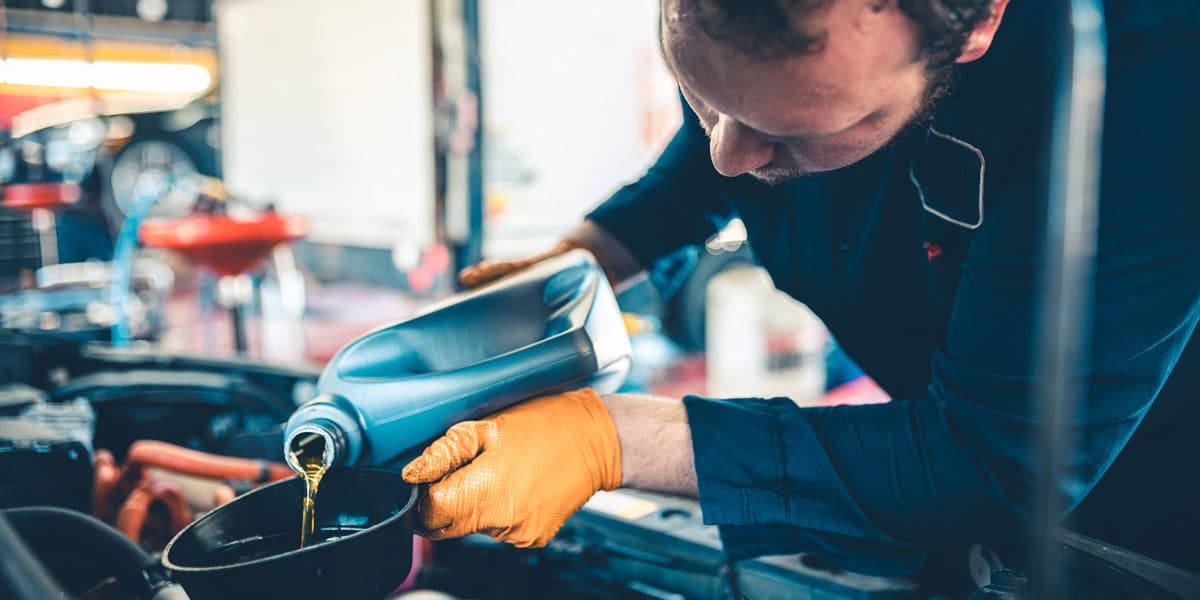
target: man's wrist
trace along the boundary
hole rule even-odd
[[[585,248],[593,254],[604,269],[614,287],[618,284],[643,271],[644,268],[625,245],[604,229],[592,221],[585,220],[565,236],[562,241],[569,246]]]
[[[605,402],[616,429],[620,445],[623,486],[695,497],[697,493],[697,480],[686,410],[681,400],[640,394],[605,394],[600,397]]]

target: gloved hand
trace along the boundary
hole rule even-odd
[[[620,446],[617,433],[606,405],[594,391],[587,389],[529,400],[484,419],[458,423],[403,469],[403,478],[412,484],[429,483],[418,502],[418,528],[424,536],[436,540],[481,532],[519,547],[543,547],[570,517],[597,491],[619,488],[622,480]]]
[[[527,258],[518,260],[488,260],[464,269],[459,273],[459,281],[465,288],[473,288],[545,260],[565,253],[573,249],[586,247],[573,240],[565,239],[560,241],[549,250]]]
[[[522,260],[485,261],[460,271],[459,279],[464,287],[471,288],[484,284],[537,263],[578,248],[585,249],[592,253],[614,287],[620,282],[642,270],[638,261],[623,244],[596,224],[586,220],[577,227],[568,233],[549,250]]]

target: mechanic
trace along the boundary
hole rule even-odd
[[[743,219],[752,249],[778,287],[815,310],[853,359],[896,400],[880,405],[801,408],[786,399],[667,398],[582,391],[535,399],[486,419],[458,424],[404,469],[406,480],[429,484],[419,507],[423,528],[435,540],[479,531],[519,546],[542,546],[595,491],[625,486],[698,497],[705,521],[719,526],[729,558],[818,550],[843,568],[882,574],[908,574],[920,566],[930,548],[959,543],[1005,541],[1028,532],[1036,472],[1035,348],[1047,161],[1055,80],[1054,16],[1042,1],[984,0],[662,0],[662,50],[686,100],[685,123],[647,175],[616,193],[544,257],[574,247],[590,248],[616,283],[657,265],[683,247],[701,244],[733,215]],[[1196,140],[1200,140],[1200,9],[1194,0],[1107,1],[1109,53],[1097,258],[1083,404],[1071,424],[1077,447],[1061,486],[1075,530],[1191,570],[1200,570],[1200,416],[1200,345],[1193,336],[1200,313],[1200,206],[1195,189]],[[475,284],[526,265],[527,261],[484,263],[461,274],[465,284]]]

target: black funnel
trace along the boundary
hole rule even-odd
[[[316,543],[298,549],[304,484],[300,478],[293,478],[262,487],[218,508],[181,531],[164,550],[162,562],[193,600],[252,598],[303,598],[382,599],[400,585],[408,574],[412,560],[412,512],[417,496],[416,488],[404,482],[398,472],[375,469],[333,469],[324,475],[316,499]]]

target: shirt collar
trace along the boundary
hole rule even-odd
[[[970,142],[931,126],[926,129],[909,163],[908,176],[925,211],[951,224],[974,231],[983,225],[985,218],[985,178],[987,174],[987,160],[982,150]]]

